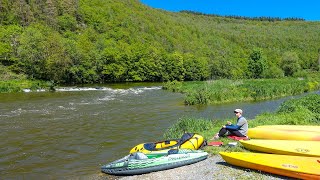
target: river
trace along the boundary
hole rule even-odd
[[[290,97],[274,100],[259,102],[240,102],[222,105],[202,106],[184,106],[183,101],[183,95],[162,90],[160,84],[114,84],[97,88],[93,87],[89,88],[61,88],[56,92],[37,92],[0,94],[0,175],[1,179],[58,179],[63,178],[67,179],[83,177],[94,177],[100,174],[100,166],[114,160],[122,157],[127,154],[132,147],[140,143],[161,140],[164,132],[181,117],[186,116],[201,117],[209,119],[219,119],[234,118],[233,112],[234,108],[242,108],[246,117],[250,119],[263,112],[274,112],[282,102]]]

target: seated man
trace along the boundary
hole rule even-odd
[[[247,137],[248,127],[248,123],[246,119],[242,116],[243,111],[240,109],[235,109],[234,112],[237,118],[237,122],[234,126],[229,120],[226,125],[222,126],[222,127],[219,132],[214,137],[214,139],[218,139],[223,136],[227,133],[229,134],[227,135],[234,135],[240,137]]]

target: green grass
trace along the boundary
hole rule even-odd
[[[53,88],[53,84],[49,82],[40,81],[36,80],[35,81],[29,80],[6,80],[4,81],[0,81],[0,93],[7,93],[18,92],[22,92],[24,88],[25,89],[30,89],[34,91],[34,90],[43,89],[51,90]]]
[[[288,100],[282,103],[279,107],[277,111],[273,113],[264,113],[259,115],[255,117],[255,119],[248,120],[249,128],[264,125],[320,125],[320,95],[316,94],[310,94],[303,97],[296,99]],[[223,125],[231,119],[223,120],[218,120],[214,121],[207,119],[199,119],[187,117],[183,117],[170,127],[164,134],[165,139],[177,138],[181,137],[184,132],[193,132],[202,135],[209,143],[216,132],[217,133],[221,127]],[[221,151],[237,151],[244,152],[249,150],[244,149],[240,143],[235,147],[229,147],[227,144],[234,141],[227,138],[221,138],[218,140],[223,142],[225,146],[218,147],[214,147],[208,146],[204,149],[208,152],[212,154],[217,154]]]
[[[54,83],[44,81],[36,80],[28,80],[25,75],[21,74],[17,74],[9,70],[4,66],[0,64],[0,73],[1,71],[0,78],[0,93],[5,93],[22,92],[24,88],[25,89],[30,89],[34,91],[35,90],[42,89],[53,90]]]
[[[185,93],[185,101],[184,99],[186,105],[204,104],[218,104],[231,102],[244,101],[251,101],[264,100],[271,99],[300,94],[313,91],[320,89],[320,73],[314,73],[317,75],[311,74],[307,77],[301,78],[293,78],[271,79],[257,79],[235,80],[225,80],[227,79],[209,81],[203,82],[179,82],[175,81],[164,84],[163,88],[170,91],[174,92],[178,92]]]

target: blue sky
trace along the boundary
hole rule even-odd
[[[176,12],[183,10],[187,10],[205,13],[207,14],[228,15],[233,15],[251,17],[278,17],[282,18],[293,17],[302,18],[308,21],[320,21],[320,0],[141,0],[142,3],[154,8],[157,8],[166,10]]]

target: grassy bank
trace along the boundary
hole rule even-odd
[[[272,99],[282,97],[300,94],[320,89],[320,73],[315,73],[303,78],[293,78],[271,79],[257,79],[235,80],[225,80],[227,79],[209,81],[197,82],[178,82],[176,81],[165,83],[163,87],[164,89],[169,90],[173,92],[178,92],[185,93],[185,104],[189,105],[202,104],[215,104],[232,102],[243,101],[252,101]]]
[[[293,125],[319,125],[320,121],[320,95],[316,94],[312,94],[296,99],[287,100],[281,104],[276,112],[272,113],[264,113],[257,116],[253,119],[249,120],[249,128],[251,128],[262,125],[286,125],[284,124]],[[185,117],[180,119],[164,133],[164,139],[179,138],[185,132],[195,132],[205,137],[208,141],[212,138],[214,134],[218,132],[222,125],[229,121],[235,122],[235,118],[233,119],[219,120],[199,119],[193,118]],[[237,151],[248,151],[241,146],[230,149],[228,149],[228,146],[223,146],[221,147],[206,147],[206,151],[207,151],[213,154],[218,154],[219,151],[224,151],[228,150]],[[220,140],[226,144],[232,141],[227,138],[221,138]],[[229,111],[232,113],[232,110]]]
[[[21,92],[25,89],[29,89],[33,91],[39,90],[40,89],[44,89],[48,90],[52,89],[54,84],[50,82],[48,82],[37,80],[28,80],[26,76],[22,74],[17,74],[10,71],[0,64],[0,72],[2,72],[0,75],[0,93],[4,93]]]
[[[0,81],[0,93],[8,93],[17,92],[21,92],[25,89],[30,89],[28,90],[35,91],[41,89],[51,90],[53,87],[53,83],[41,81],[35,80],[37,81],[25,80],[8,80],[4,81]]]

